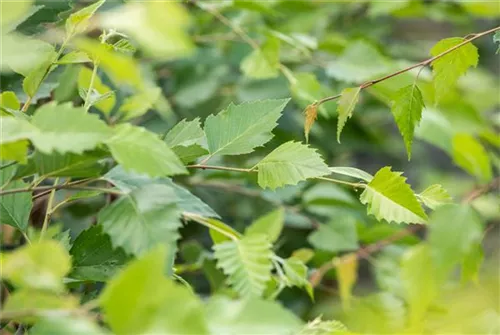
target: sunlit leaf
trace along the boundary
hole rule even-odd
[[[90,22],[90,20],[97,10],[103,5],[106,0],[100,0],[72,14],[67,18],[65,26],[66,30],[67,38],[76,34],[83,33],[87,28]]]
[[[432,209],[436,209],[441,206],[452,202],[452,198],[444,188],[439,184],[435,184],[428,187],[423,191],[419,194],[417,196],[426,206]]]
[[[105,96],[105,98],[102,98],[95,102],[96,98],[92,98],[93,102],[88,104],[94,106],[98,109],[105,114],[109,114],[112,110],[116,102],[116,98],[115,95],[109,86],[103,84],[99,76],[96,74],[92,80],[92,70],[86,67],[81,67],[78,77],[78,88],[81,90],[85,90],[85,95],[81,98],[85,100],[87,91],[90,89],[90,85],[91,81],[92,81],[92,90],[95,90],[98,97]]]
[[[321,316],[309,322],[304,327],[297,335],[329,335],[339,333],[347,333],[347,329],[345,325],[338,321],[332,320],[321,320]]]
[[[57,63],[62,65],[67,64],[84,63],[91,62],[91,60],[86,53],[79,51],[73,51],[66,54],[57,61]]]
[[[83,317],[61,317],[53,316],[51,317],[45,317],[38,321],[30,330],[30,335],[44,335],[48,334],[55,335],[64,335],[68,334],[77,335],[104,335],[109,333],[101,328],[94,322],[91,319]]]
[[[369,182],[373,179],[372,175],[362,170],[356,168],[350,167],[329,167],[330,171],[335,174],[339,174],[363,180],[367,182]]]

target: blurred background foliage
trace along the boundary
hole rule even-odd
[[[261,99],[293,97],[281,118],[270,145],[249,155],[213,158],[213,165],[250,167],[274,147],[289,140],[303,141],[304,108],[315,101],[429,58],[429,50],[440,39],[484,31],[500,24],[500,4],[495,1],[329,1],[271,0],[265,1],[222,0],[218,1],[188,1],[179,6],[170,2],[141,1],[126,3],[106,1],[89,31],[89,37],[98,37],[100,28],[113,28],[129,37],[128,53],[118,56],[102,52],[96,87],[101,94],[113,90],[115,95],[91,108],[109,120],[129,120],[162,135],[182,119],[204,118],[225,108],[228,104]],[[472,333],[491,334],[500,332],[499,285],[498,192],[478,196],[470,205],[479,212],[478,222],[484,227],[483,241],[484,261],[478,270],[480,256],[475,257],[453,276],[458,280],[434,289],[435,274],[426,265],[422,243],[427,234],[421,229],[389,243],[372,254],[363,254],[362,247],[386,240],[408,226],[377,222],[358,201],[356,191],[333,184],[310,182],[273,191],[258,189],[255,175],[220,171],[198,171],[192,174],[174,179],[208,204],[229,224],[240,232],[253,221],[277,207],[285,208],[285,227],[275,246],[276,253],[284,258],[298,252],[308,264],[310,275],[337,256],[359,251],[360,260],[354,275],[352,291],[338,286],[339,272],[330,267],[316,288],[313,302],[303,290],[286,288],[277,299],[302,318],[310,320],[319,315],[343,321],[350,331],[364,333],[400,333],[409,329],[439,333]],[[426,105],[413,147],[412,159],[408,162],[403,141],[390,111],[390,99],[398,88],[414,82],[417,72],[410,72],[375,85],[364,91],[352,117],[344,129],[341,144],[336,141],[336,102],[323,103],[308,142],[321,153],[328,165],[356,167],[373,174],[383,166],[392,166],[394,171],[404,171],[413,189],[417,192],[432,184],[442,184],[457,203],[492,178],[485,176],[491,168],[496,176],[500,165],[498,130],[500,126],[499,107],[500,95],[498,46],[488,36],[474,41],[480,53],[479,66],[468,71],[437,106],[429,68],[423,70],[418,79]],[[182,228],[176,269],[201,297],[221,289],[222,274],[207,255],[212,242],[204,226],[190,224]],[[83,1],[56,1],[36,0],[32,15],[15,28],[19,40],[7,41],[23,52],[21,34],[35,36],[50,42],[61,42],[59,28],[71,12],[90,3]],[[48,100],[81,102],[79,88],[88,86],[90,70],[85,63],[56,68],[43,83],[31,103],[40,104]],[[104,205],[106,198],[84,199],[64,208],[55,217],[54,233],[69,229],[72,239],[93,223],[95,212]],[[486,153],[488,167],[480,171],[457,164],[455,134],[470,134]],[[1,76],[2,91],[13,90],[22,103],[26,101],[21,75],[4,71]],[[462,230],[467,240],[467,228],[454,226],[455,222],[444,223],[448,230],[441,231],[429,243],[446,243]],[[81,50],[98,54],[98,48],[86,39],[73,42]],[[35,204],[31,217],[32,226],[40,225],[41,204]],[[251,43],[259,45],[264,56],[255,54]],[[462,253],[451,239],[450,253]]]

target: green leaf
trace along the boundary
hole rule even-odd
[[[22,84],[24,92],[30,97],[34,97],[38,90],[42,82],[51,71],[54,70],[57,65],[53,65],[57,55],[55,51],[51,53],[48,53],[40,64],[29,72],[27,74]]]
[[[429,248],[425,245],[418,245],[408,250],[403,256],[401,264],[401,277],[405,293],[406,300],[409,306],[409,325],[414,327],[422,321],[429,307],[437,295],[438,291],[438,287],[436,281],[435,269],[432,265],[432,261]]]
[[[462,261],[461,268],[461,282],[466,284],[469,280],[474,282],[475,284],[479,284],[479,271],[484,259],[484,252],[481,243],[476,243],[478,244],[472,246]]]
[[[199,223],[209,228],[210,236],[214,244],[222,243],[223,242],[241,238],[242,236],[239,232],[235,230],[230,226],[221,221],[215,219],[202,217],[202,216],[187,212],[185,212],[184,216],[189,219]]]
[[[10,281],[15,287],[24,288],[50,290],[58,292],[62,291],[64,286],[62,280],[71,268],[71,259],[68,253],[62,245],[52,240],[44,240],[39,242],[24,246],[10,253],[2,255],[2,278]]]
[[[30,11],[33,7],[33,0],[27,0],[18,2],[10,1],[0,2],[0,9],[3,14],[0,22],[0,26],[3,32],[6,33],[16,28],[19,23],[22,23],[27,16],[26,15],[30,14]]]
[[[500,52],[500,31],[498,31],[494,34],[493,39],[494,43],[499,43],[498,49],[496,50],[496,54],[499,54]]]
[[[89,104],[96,107],[105,114],[110,114],[116,102],[116,98],[114,93],[109,86],[103,84],[99,76],[95,74],[92,84],[92,88],[93,102]],[[78,89],[81,91],[87,92],[90,86],[90,82],[92,81],[92,73],[93,71],[86,67],[81,67],[78,77]],[[86,94],[81,98],[86,100]]]
[[[202,335],[208,333],[202,305],[198,299],[188,288],[177,284],[164,276],[164,271],[167,254],[165,247],[157,247],[139,259],[132,262],[116,277],[108,282],[100,298],[100,304],[106,316],[106,320],[114,334],[120,335],[131,334],[198,334]]]
[[[384,167],[375,174],[374,179],[367,184],[366,188],[360,197],[360,201],[364,204],[368,206],[368,213],[375,216],[379,221],[383,219],[390,223],[392,222],[399,223],[426,223],[427,217],[411,188],[406,182],[406,178],[402,177],[400,172],[395,172],[391,171],[391,167]]]
[[[306,265],[299,259],[294,257],[291,257],[285,260],[284,259],[283,268],[284,272],[287,283],[285,284],[288,286],[295,286],[303,288],[306,290],[311,299],[314,299],[314,295],[312,286],[308,279],[308,270]]]
[[[326,175],[330,173],[329,169],[315,149],[310,148],[306,145],[296,142],[291,141],[281,145],[269,154],[257,164],[258,170],[258,183],[263,188],[268,187],[272,189],[286,185],[295,185],[299,182],[307,179]]]
[[[73,267],[72,271],[69,276],[76,279],[96,281],[106,281],[115,274],[128,259],[122,249],[113,249],[109,235],[103,234],[101,225],[91,226],[91,227],[79,234],[70,250],[70,253],[72,257]]]
[[[19,192],[21,193],[16,193],[0,196],[0,223],[12,226],[23,232],[25,232],[29,224],[29,218],[32,207],[32,197],[30,192]],[[5,186],[12,176],[16,168],[14,165],[0,170],[0,185],[4,191],[12,189],[26,188],[29,186],[21,180],[14,181]]]
[[[184,164],[187,164],[192,162],[199,158],[208,154],[210,153],[207,150],[201,146],[197,144],[192,144],[194,145],[184,146],[177,146],[172,148],[172,150],[179,158]]]
[[[66,30],[67,38],[70,38],[71,36],[85,32],[90,22],[91,18],[99,8],[103,5],[106,0],[100,0],[72,14],[67,18],[65,26]]]
[[[76,311],[79,306],[78,299],[74,297],[61,295],[46,291],[29,289],[20,289],[9,295],[9,296],[1,312],[19,314],[20,316],[15,318],[16,321],[30,324],[37,321],[38,318],[35,313],[30,316],[23,316],[27,310],[36,310],[39,314],[43,314],[44,310],[48,314],[63,310],[70,312],[72,311]],[[44,279],[42,276],[40,280]]]
[[[178,230],[181,225],[179,220],[180,212],[177,206],[175,193],[170,187],[159,184],[151,184],[136,189],[127,194],[120,197],[119,199],[103,209],[98,216],[98,221],[103,227],[103,231],[108,234],[114,247],[122,247],[128,254],[139,255],[161,243],[175,242],[179,236]]]
[[[68,64],[83,63],[92,62],[91,60],[86,53],[79,51],[72,51],[66,54],[57,61],[57,64],[64,65]]]
[[[104,122],[99,119],[97,115],[86,113],[84,108],[74,108],[71,103],[59,104],[53,103],[42,105],[35,113],[32,119],[32,124],[36,127],[38,131],[33,133],[29,137],[37,149],[44,153],[50,154],[55,151],[62,153],[68,152],[80,154],[86,150],[94,149],[98,145],[110,137],[111,131]]]
[[[27,121],[23,119],[7,116],[1,116],[0,120],[2,128],[1,138],[2,142],[2,145],[11,143],[28,138],[32,138],[39,132],[38,129],[31,124]]]
[[[205,308],[208,325],[211,334],[224,335],[238,334],[283,335],[294,334],[299,331],[302,325],[302,321],[295,315],[277,302],[252,298],[237,300],[232,300],[223,296],[214,296],[209,301]]]
[[[195,118],[194,120],[188,121],[184,119],[179,122],[166,134],[165,141],[170,148],[178,146],[183,146],[187,147],[193,144],[200,144],[200,141],[203,139],[205,135],[201,127],[199,118]]]
[[[403,137],[407,151],[409,161],[411,158],[411,148],[413,139],[414,129],[419,123],[422,115],[422,111],[425,106],[421,92],[417,85],[413,84],[405,87],[396,92],[392,102],[391,103],[391,110],[398,126],[400,132]]]
[[[377,75],[381,75],[389,72],[391,68],[391,64],[388,59],[381,55],[379,51],[372,45],[363,41],[356,41],[349,44],[339,58],[329,64],[327,68],[327,74],[332,77],[339,80],[351,83],[359,83],[374,79]]]
[[[428,239],[432,258],[438,273],[445,276],[457,265],[466,259],[482,238],[482,220],[472,207],[465,205],[445,205],[433,212],[429,221],[429,228]]]
[[[468,43],[435,60],[431,63],[433,70],[434,83],[436,94],[436,100],[438,100],[445,96],[456,83],[459,77],[466,73],[466,71],[471,67],[477,67],[479,56],[477,48],[471,43]],[[434,45],[430,52],[431,56],[436,56],[452,48],[465,41],[465,39],[457,37],[443,39]]]
[[[359,248],[356,227],[356,222],[353,217],[344,215],[345,216],[338,216],[333,218],[326,224],[320,224],[319,228],[313,232],[308,237],[308,241],[314,248],[332,252],[356,250]]]
[[[272,268],[271,258],[273,254],[271,250],[271,245],[266,235],[254,235],[244,236],[241,240],[220,243],[213,246],[214,252],[214,256],[217,260],[217,266],[223,270],[225,274],[229,276],[227,282],[242,296],[261,296],[265,290],[266,284],[271,279],[271,266]]]
[[[197,197],[192,194],[186,189],[174,183],[169,178],[158,178],[152,179],[144,176],[126,172],[121,166],[117,166],[108,172],[103,178],[113,184],[125,193],[128,193],[144,186],[157,184],[170,187],[176,195],[175,200],[179,208],[184,211],[197,214],[206,217],[219,217],[219,215],[211,208]]]
[[[5,91],[0,94],[0,106],[3,107],[15,110],[19,110],[20,108],[20,103],[15,93],[11,91]]]
[[[321,317],[318,317],[312,321],[308,323],[304,327],[297,335],[329,335],[339,333],[348,333],[346,327],[341,322],[334,320],[329,320],[325,321],[321,320]]]
[[[445,189],[439,184],[435,184],[426,188],[424,191],[416,196],[429,208],[434,210],[441,206],[452,202],[453,201],[451,197]]]
[[[161,89],[158,87],[153,87],[136,94],[128,97],[125,99],[118,112],[124,115],[124,120],[129,120],[141,116],[146,113],[149,109],[153,108],[156,103],[160,97],[161,93]]]
[[[367,182],[369,182],[373,179],[372,175],[362,170],[356,168],[348,167],[329,167],[330,171],[333,173],[339,174],[363,180]]]
[[[280,63],[280,42],[278,38],[271,36],[270,35],[260,49],[256,49],[241,62],[241,70],[247,77],[257,79],[265,79],[277,77],[279,73]]]
[[[216,115],[211,115],[206,119],[204,129],[207,139],[209,151],[212,156],[217,154],[222,155],[236,155],[250,153],[257,147],[261,146],[269,141],[274,136],[271,132],[277,124],[276,122],[280,116],[289,99],[280,99],[278,100],[264,100],[245,103],[238,105],[230,104],[227,109],[222,111]]]
[[[351,118],[355,107],[358,101],[361,88],[359,86],[355,88],[347,88],[342,91],[341,96],[339,100],[337,110],[338,114],[337,135],[337,140],[340,144],[340,136],[343,129],[348,119]]]
[[[271,212],[270,212],[254,221],[250,226],[246,228],[245,235],[258,234],[263,234],[268,237],[270,242],[275,242],[279,237],[284,225],[284,221],[285,215],[284,208],[281,207]]]
[[[342,301],[343,308],[346,309],[350,308],[352,297],[352,290],[358,278],[358,259],[356,254],[349,254],[335,261],[335,266],[337,274],[337,278],[339,285],[340,297]]]
[[[452,147],[453,145],[452,154],[454,163],[456,164],[469,173],[477,178],[482,182],[487,182],[491,180],[492,176],[492,171],[489,157],[484,147],[473,137],[467,134],[456,134],[452,140]]]
[[[101,328],[91,320],[85,317],[51,316],[41,318],[30,330],[30,335],[45,335],[49,334],[54,335],[65,335],[69,334],[76,335],[104,335],[109,333]]]
[[[165,176],[170,175],[183,174],[187,172],[179,158],[169,149],[167,145],[154,134],[141,127],[133,126],[130,124],[121,124],[115,128],[115,134],[106,142],[115,160],[127,170],[147,174],[150,176]]]
[[[26,164],[27,160],[27,154],[29,142],[25,140],[21,140],[15,142],[0,144],[0,160],[11,160],[16,161],[22,164]]]

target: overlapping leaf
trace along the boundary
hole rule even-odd
[[[468,134],[461,134],[463,133],[454,135],[452,142],[452,149],[453,161],[459,166],[483,182],[489,181],[492,177],[492,171],[489,157],[484,147],[475,138]]]
[[[276,77],[279,73],[280,59],[279,61],[280,45],[280,41],[275,37],[269,36],[261,48],[254,51],[241,62],[241,69],[244,74],[250,78],[263,79]]]
[[[452,198],[444,188],[439,184],[435,184],[428,187],[423,191],[417,195],[420,200],[428,207],[434,210],[435,209],[441,206],[452,202]]]
[[[20,193],[9,194],[0,196],[0,223],[12,226],[24,232],[27,228],[29,223],[29,218],[33,203],[32,198],[30,193]],[[21,189],[26,188],[29,186],[21,180],[18,180],[11,182],[7,185],[13,175],[16,168],[14,165],[0,170],[0,185],[4,191],[11,189]]]

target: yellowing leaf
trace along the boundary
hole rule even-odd
[[[426,215],[409,185],[405,182],[406,178],[402,177],[400,172],[393,172],[390,167],[384,167],[377,172],[372,180],[367,184],[366,188],[360,197],[360,201],[368,206],[368,213],[373,215],[379,220],[385,219],[387,222],[406,223],[425,223],[427,219]]]
[[[329,169],[315,149],[310,148],[306,145],[296,142],[291,141],[283,144],[269,154],[257,164],[258,170],[258,183],[263,188],[268,187],[272,189],[286,185],[294,185],[301,181],[305,180],[309,178],[318,177],[330,174]]]
[[[492,171],[489,157],[483,146],[473,137],[467,134],[457,134],[452,138],[453,154],[453,161],[459,166],[469,173],[477,178],[482,182],[488,182],[492,177]]]
[[[358,259],[356,254],[350,254],[334,261],[335,266],[337,271],[337,278],[339,285],[340,295],[344,309],[350,308],[350,303],[352,296],[352,289],[356,282],[357,281]]]
[[[307,144],[309,140],[309,134],[312,127],[312,126],[317,118],[318,104],[314,103],[308,106],[307,106],[304,112],[305,116],[304,128],[304,132],[306,140]]]
[[[280,44],[279,40],[275,37],[269,36],[266,41],[260,49],[255,50],[241,62],[241,69],[244,74],[250,78],[260,79],[264,79],[276,77],[279,73],[280,61],[279,62]]]
[[[349,118],[351,117],[355,107],[358,101],[361,88],[357,87],[355,88],[347,88],[342,91],[342,94],[339,100],[337,109],[338,115],[337,136],[337,140],[340,144],[340,135],[342,131],[344,126]]]
[[[471,66],[475,67],[477,66],[479,57],[477,48],[471,43],[468,43],[439,58],[432,62],[434,80],[434,84],[436,92],[436,100],[438,100],[447,94],[451,87],[454,87],[459,77],[466,73],[466,72]],[[431,49],[431,55],[436,56],[448,50],[465,41],[464,38],[454,37],[452,38],[447,38],[440,41]]]
[[[441,206],[452,202],[452,198],[448,193],[440,184],[435,184],[428,187],[421,193],[417,195],[420,200],[428,207],[434,210],[435,209]]]
[[[401,89],[395,94],[391,109],[400,132],[403,137],[408,155],[408,161],[411,157],[411,148],[413,139],[414,129],[418,125],[422,115],[422,111],[425,106],[420,90],[416,84],[412,84]]]

